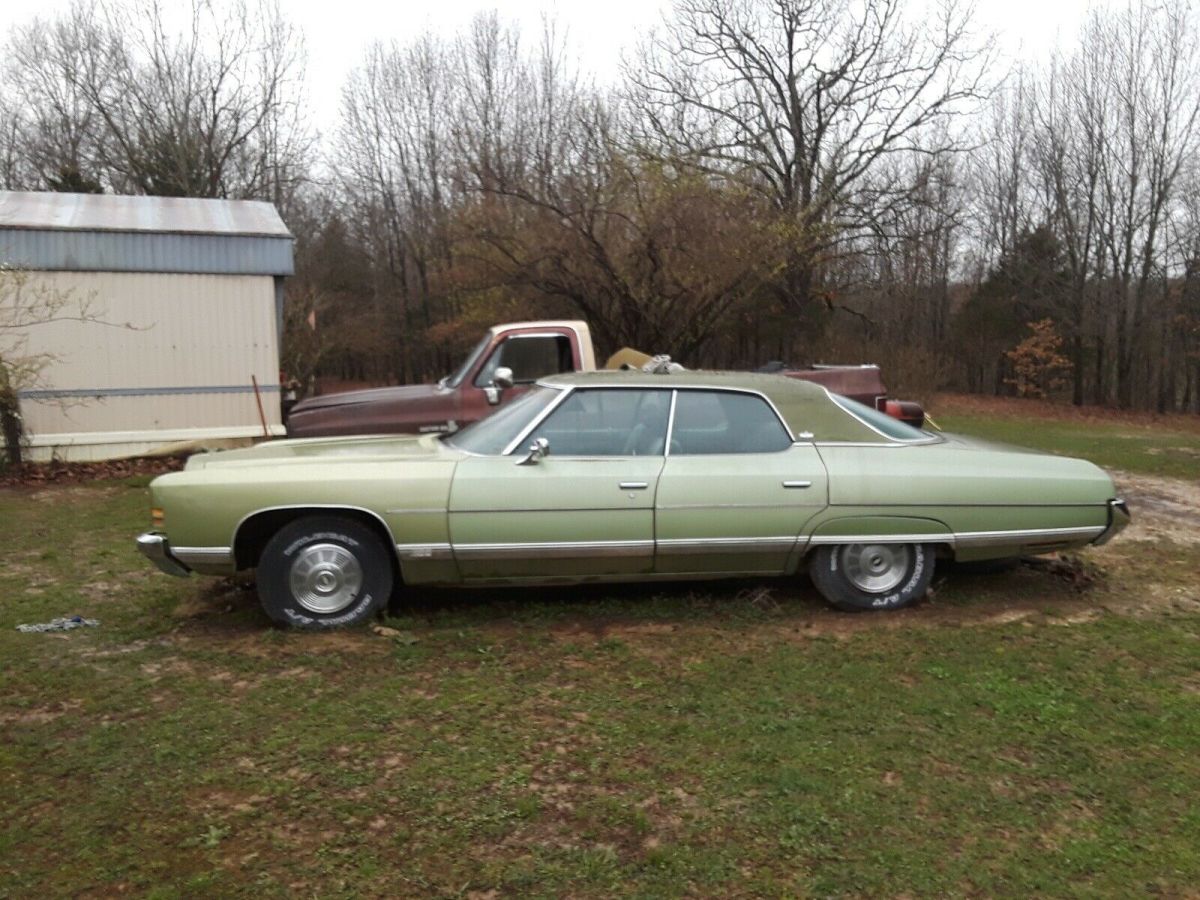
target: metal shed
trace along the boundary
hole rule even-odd
[[[176,443],[282,435],[279,401],[279,343],[282,320],[283,278],[293,272],[292,238],[273,206],[264,202],[0,191],[0,264],[17,271],[21,290],[50,297],[72,309],[87,305],[89,322],[62,319],[28,328],[25,355],[41,354],[46,361],[37,382],[17,390],[32,458],[103,459],[147,452]],[[14,275],[6,275],[11,293]]]

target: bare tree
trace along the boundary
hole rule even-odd
[[[99,26],[92,11],[79,6],[57,21],[36,20],[15,29],[6,42],[4,77],[11,94],[11,104],[20,114],[9,125],[12,152],[21,154],[31,186],[70,191],[97,192],[101,189],[100,177],[101,167],[102,123],[77,78],[76,67],[98,35]]]
[[[708,172],[731,176],[768,199],[792,230],[792,242],[777,289],[793,310],[804,311],[818,291],[819,261],[843,232],[867,226],[860,207],[845,202],[858,184],[888,155],[912,151],[938,155],[959,146],[949,130],[941,146],[917,140],[933,126],[967,110],[983,93],[988,48],[971,35],[968,15],[953,5],[942,6],[940,14],[918,24],[904,20],[901,0],[679,0],[664,32],[648,41],[629,73],[632,98],[645,119],[641,139],[645,148]]]
[[[247,0],[194,0],[178,22],[159,0],[113,0],[95,6],[77,2],[57,20],[37,20],[9,35],[5,78],[14,102],[25,112],[20,143],[26,162],[49,188],[68,190],[113,190],[130,193],[211,197],[261,197],[286,205],[298,183],[307,176],[307,159],[313,139],[303,109],[304,48],[302,38],[270,0],[252,6]]]

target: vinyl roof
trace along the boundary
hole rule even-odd
[[[812,432],[818,441],[845,441],[875,443],[889,443],[888,439],[839,407],[822,386],[798,379],[764,373],[686,370],[669,374],[650,374],[638,371],[601,370],[592,372],[561,374],[541,379],[541,383],[551,385],[652,387],[664,389],[709,388],[750,391],[765,395],[775,406],[795,436],[801,432]]]
[[[290,233],[272,204],[259,201],[79,194],[48,192],[0,192],[0,229],[87,231],[290,237]]]

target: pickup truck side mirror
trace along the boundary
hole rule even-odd
[[[538,437],[529,446],[527,455],[521,459],[517,461],[516,465],[522,466],[527,465],[535,465],[550,452],[549,441],[543,437]]]
[[[511,388],[514,383],[512,370],[507,367],[498,367],[493,374],[492,381],[484,390],[488,405],[499,405],[503,390]]]

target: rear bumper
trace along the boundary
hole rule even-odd
[[[1098,546],[1107,543],[1130,523],[1131,517],[1126,502],[1122,499],[1117,498],[1109,501],[1108,506],[1108,524],[1105,529],[1092,543]]]
[[[191,571],[182,563],[172,555],[166,535],[154,533],[144,533],[136,539],[138,550],[160,570],[167,574],[179,577],[187,577]]]

